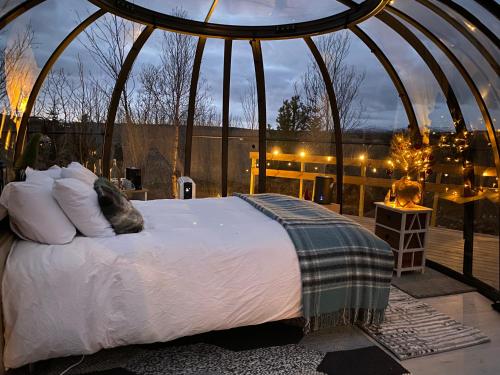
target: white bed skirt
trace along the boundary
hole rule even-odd
[[[301,286],[299,265],[293,244],[281,226],[238,198],[231,197],[222,199],[162,200],[133,203],[144,215],[146,226],[142,233],[105,238],[78,237],[68,245],[52,246],[20,241],[15,244],[8,259],[3,282],[3,301],[6,345],[4,355],[5,367],[13,368],[44,359],[97,352],[101,349],[124,345],[168,341],[178,337],[301,316]]]

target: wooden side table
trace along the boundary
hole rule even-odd
[[[387,205],[383,202],[376,202],[375,221],[375,234],[389,244],[393,251],[395,259],[394,269],[399,278],[404,271],[419,271],[424,273],[425,269],[425,252],[428,235],[428,231],[432,209],[422,206],[418,206],[411,208],[402,208],[391,205]]]
[[[124,192],[129,200],[138,200],[147,201],[148,199],[148,189],[142,189],[138,190],[124,190]]]

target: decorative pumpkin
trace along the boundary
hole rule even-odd
[[[408,177],[404,177],[399,180],[395,182],[394,187],[396,198],[395,202],[397,207],[411,208],[418,204],[421,200],[422,188],[421,184],[419,182],[410,180]]]

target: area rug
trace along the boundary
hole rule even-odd
[[[374,339],[394,354],[398,359],[402,360],[459,349],[488,342],[489,338],[477,329],[466,326],[437,311],[427,304],[414,298],[392,286],[385,320],[383,324],[364,327],[365,331]]]
[[[79,366],[70,371],[65,375],[163,375],[167,374],[184,375],[257,375],[271,374],[282,375],[313,375],[321,374],[316,369],[326,354],[297,345],[287,345],[234,352],[214,345],[201,343],[190,345],[165,347],[152,350],[136,347],[131,356],[117,366],[111,361],[97,361],[89,357]]]
[[[423,298],[450,295],[475,291],[476,289],[430,268],[426,268],[425,272],[422,274],[419,272],[403,273],[400,278],[393,275],[392,284],[415,298]]]
[[[312,351],[297,345],[291,345],[280,347],[273,347],[235,353],[232,354],[221,348],[204,344],[197,344],[189,346],[164,348],[155,352],[149,351],[137,356],[123,367],[80,373],[84,375],[142,375],[179,374],[196,375],[240,374],[257,375],[290,374],[364,375],[410,375],[409,371],[378,347],[373,346],[354,350],[332,352],[325,354]]]
[[[328,353],[318,367],[317,370],[326,374],[331,375],[410,375],[409,371],[403,367],[395,360],[381,349],[375,346],[352,350],[332,352]]]

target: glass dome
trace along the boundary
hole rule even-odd
[[[434,209],[431,225],[454,238],[455,250],[443,247],[429,254],[428,260],[473,282],[487,294],[499,292],[499,196],[500,154],[499,3],[458,0],[372,0],[360,1],[250,0],[129,1],[99,0],[0,0],[0,103],[3,111],[0,130],[2,157],[13,165],[33,133],[42,132],[54,139],[50,159],[59,163],[77,159],[101,175],[108,175],[113,158],[120,168],[134,165],[143,169],[145,186],[153,198],[174,198],[176,177],[189,174],[197,181],[199,197],[225,196],[233,192],[273,192],[310,198],[316,175],[335,176],[335,198],[344,213],[364,219],[374,216],[376,201],[382,201],[393,182],[405,173],[392,166],[391,142],[401,134],[408,135],[416,149],[429,146],[433,149],[434,165],[423,173],[424,193],[422,204]]]

